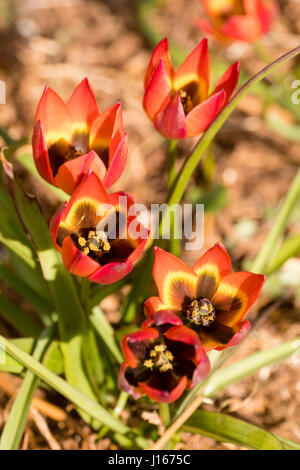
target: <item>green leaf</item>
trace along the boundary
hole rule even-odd
[[[274,259],[267,268],[267,275],[269,275],[276,271],[289,259],[296,256],[300,253],[300,235],[296,235],[290,237],[285,240],[279,249]]]
[[[17,450],[21,439],[34,393],[38,384],[38,377],[28,370],[25,375],[24,380],[12,407],[7,421],[2,433],[0,441],[0,450]],[[33,357],[37,361],[41,359],[54,333],[54,328],[43,331],[37,342],[37,344],[34,350]]]
[[[12,326],[21,334],[27,336],[38,336],[40,331],[40,327],[22,310],[15,304],[4,296],[5,295],[0,294],[0,316],[8,323]]]
[[[14,345],[13,343],[0,336],[0,350],[5,351],[17,360],[47,384],[92,417],[116,432],[125,433],[130,430],[121,422],[115,418],[96,402],[91,398],[80,391],[61,378],[57,376],[33,358]]]
[[[0,371],[21,375],[24,370],[24,366],[3,351],[4,352],[0,351]],[[10,339],[11,343],[14,344],[25,352],[31,354],[33,350],[35,344],[36,338],[18,338],[16,339]]]
[[[283,450],[283,445],[278,438],[258,427],[241,420],[228,415],[219,413],[202,410],[197,410],[187,421],[183,428],[184,431],[201,434],[222,442],[228,442],[258,450]]]
[[[279,118],[279,116],[273,116],[267,113],[266,118],[265,116],[266,121],[272,129],[276,131],[278,134],[282,135],[290,140],[295,142],[299,142],[300,140],[300,126],[298,125],[292,125],[288,123],[282,119]]]
[[[256,372],[262,368],[281,361],[300,351],[300,338],[296,338],[296,339],[284,342],[277,346],[255,353],[231,365],[215,371],[203,384],[201,388],[201,393],[206,396],[209,397],[214,395],[228,386],[249,376]]]
[[[94,307],[91,314],[89,318],[91,323],[94,327],[96,331],[111,353],[115,359],[118,363],[122,363],[123,359],[122,360],[122,355],[118,346],[115,339],[114,331],[106,318],[104,314],[99,307]]]
[[[45,326],[50,326],[52,314],[53,314],[53,306],[43,297],[37,292],[33,289],[27,284],[13,271],[3,264],[0,264],[0,278],[8,285],[12,288],[20,295],[24,298],[30,301],[36,310],[39,315]]]

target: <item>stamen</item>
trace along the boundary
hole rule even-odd
[[[209,326],[214,322],[216,317],[214,307],[208,299],[193,299],[190,303],[186,311],[187,317],[189,320],[197,325],[200,325],[205,327]]]
[[[109,252],[111,247],[106,235],[105,232],[99,231],[99,232],[90,229],[87,239],[82,236],[78,237],[78,244],[82,250],[84,254],[88,254],[91,252],[96,253]]]
[[[180,98],[182,103],[185,114],[188,114],[193,108],[194,107],[192,99],[190,95],[188,95],[187,91],[183,90],[180,90],[179,93]]]
[[[154,346],[154,347],[150,352],[150,358],[154,358],[153,359],[149,359],[143,362],[146,367],[154,368],[152,367],[158,368],[160,372],[165,372],[173,369],[173,365],[172,363],[174,359],[174,357],[172,353],[168,350],[166,345],[160,344]]]

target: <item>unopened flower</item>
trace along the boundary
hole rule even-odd
[[[191,136],[195,136],[204,132],[218,114],[228,102],[237,83],[239,75],[239,63],[233,64],[220,79],[214,91],[210,92],[210,70],[209,55],[207,39],[203,39],[182,64],[177,71],[174,71],[171,59],[168,40],[164,38],[154,50],[148,68],[145,79],[144,109],[149,117],[154,123],[156,129],[168,139],[181,139]]]
[[[136,219],[134,212],[134,202],[130,194],[119,192],[108,195],[100,179],[93,172],[89,172],[75,191],[68,203],[62,204],[50,221],[50,230],[52,239],[57,249],[61,252],[63,261],[67,270],[76,275],[89,278],[91,281],[102,284],[110,284],[122,278],[132,270],[134,264],[140,257],[147,240],[148,232]]]
[[[265,281],[265,276],[248,272],[231,273],[231,261],[226,249],[220,244],[216,244],[201,257],[191,269],[185,263],[173,255],[156,247],[153,275],[159,292],[159,297],[152,297],[146,301],[145,306],[146,313],[151,317],[154,313],[167,310],[171,311],[181,319],[185,325],[194,330],[207,351],[214,349],[221,350],[238,344],[244,339],[250,328],[250,322],[243,319],[258,297]]]
[[[237,40],[251,43],[259,40],[262,36],[268,32],[275,17],[277,12],[277,6],[274,0],[200,0],[200,1],[208,16],[208,20],[201,18],[197,20],[198,27],[206,34],[212,35],[216,39],[222,42],[231,42]]]
[[[46,87],[38,105],[35,120],[36,122],[32,139],[33,153],[36,166],[41,176],[49,183],[63,189],[67,194],[72,194],[79,183],[90,169],[103,180],[105,188],[111,186],[121,175],[125,166],[128,152],[127,135],[123,130],[122,108],[121,103],[117,103],[101,113],[99,112],[94,93],[87,79],[84,79],[74,90],[68,102],[64,103],[52,88]]]
[[[147,395],[155,401],[169,403],[178,399],[186,388],[192,388],[205,378],[208,374],[210,369],[209,361],[204,349],[196,333],[192,330],[184,326],[178,316],[169,311],[161,311],[153,316],[143,324],[142,329],[125,336],[122,343],[122,348],[125,361],[121,367],[119,377],[119,387],[123,390],[137,398],[143,394]]]

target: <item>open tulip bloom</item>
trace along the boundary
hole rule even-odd
[[[256,41],[267,33],[276,14],[277,10],[277,6],[273,0],[200,0],[210,20],[199,18],[197,21],[199,28],[206,34],[212,35],[218,40],[222,42],[238,40],[251,43]]]
[[[218,114],[224,107],[229,100],[238,81],[239,73],[239,63],[232,64],[218,82],[213,92],[209,93],[210,83],[210,70],[209,55],[207,39],[205,37],[175,72],[171,60],[168,39],[163,39],[154,50],[148,68],[145,79],[144,109],[149,117],[154,123],[156,129],[168,139],[183,139],[190,136],[196,136],[204,132]]]
[[[139,259],[148,237],[148,232],[136,219],[134,213],[134,202],[130,194],[119,192],[108,195],[101,181],[96,174],[90,171],[75,191],[68,203],[62,204],[52,218],[50,225],[51,237],[57,249],[61,252],[63,261],[67,270],[76,275],[89,278],[91,281],[102,284],[109,284],[119,280],[129,273],[133,267],[133,263]]]
[[[182,320],[183,324],[196,332],[202,344],[207,351],[215,349],[220,350],[239,344],[246,336],[250,328],[250,322],[243,319],[258,297],[265,281],[265,276],[248,272],[231,273],[231,260],[226,250],[221,244],[217,244],[200,257],[191,270],[182,260],[156,247],[153,275],[159,292],[159,297],[153,297],[147,300],[145,304],[146,313],[150,317],[157,312],[166,311],[175,313]]]
[[[192,330],[182,325],[180,318],[171,312],[163,311],[155,314],[143,324],[142,329],[125,336],[122,343],[122,348],[125,361],[121,367],[119,375],[119,387],[137,399],[144,393],[157,402],[171,403],[178,399],[186,388],[192,388],[204,379],[210,371],[210,363],[203,347],[196,333]]]
[[[35,119],[35,126],[32,139],[33,153],[36,166],[39,173],[47,182],[60,188],[71,195],[88,170],[92,170],[103,182],[105,187],[111,186],[121,175],[125,166],[128,152],[127,135],[123,130],[122,109],[121,103],[117,103],[101,113],[99,112],[94,93],[87,79],[84,79],[74,90],[67,104],[50,88],[46,87],[38,106]]]

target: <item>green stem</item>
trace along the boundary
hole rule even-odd
[[[82,303],[84,306],[88,305],[90,293],[90,286],[91,284],[88,278],[83,277],[81,280],[80,292],[80,296]]]
[[[176,178],[176,163],[178,152],[178,141],[176,140],[170,140],[169,142],[168,157],[167,161],[168,181],[168,186],[169,190],[170,190]]]
[[[299,169],[287,194],[275,222],[264,243],[259,253],[251,266],[251,271],[258,273],[264,272],[276,253],[276,248],[281,237],[286,227],[288,220],[293,209],[300,196],[300,169]]]
[[[168,427],[168,426],[170,422],[170,414],[169,405],[166,403],[160,403],[159,405],[159,409],[161,421],[164,427]]]

